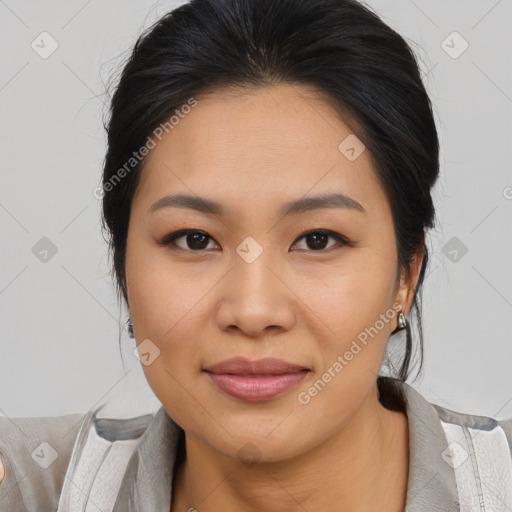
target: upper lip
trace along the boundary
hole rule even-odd
[[[253,361],[243,357],[234,357],[209,366],[204,368],[205,371],[217,374],[263,375],[277,375],[295,373],[310,369],[304,366],[288,362],[284,360],[272,358],[265,358]]]

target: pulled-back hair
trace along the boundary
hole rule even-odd
[[[416,315],[420,361],[419,375],[423,362],[423,338],[421,316],[421,290],[428,259],[428,250],[425,244],[426,229],[433,227],[435,215],[431,192],[439,172],[439,144],[430,100],[425,90],[414,54],[404,39],[368,8],[355,0],[191,0],[163,16],[139,37],[123,69],[112,100],[107,124],[108,144],[103,173],[103,227],[108,236],[118,297],[128,304],[125,268],[126,245],[131,202],[140,180],[144,158],[112,186],[113,179],[159,125],[166,122],[180,107],[199,95],[233,86],[258,88],[285,83],[311,86],[329,102],[369,151],[377,177],[384,187],[392,210],[398,260],[397,276],[400,271],[410,278],[412,259],[419,248],[424,246],[423,259],[411,309]],[[378,376],[379,390],[386,386],[391,399],[386,405],[390,408],[401,408],[394,379],[405,381],[410,371],[412,348],[411,321],[406,330],[405,355],[394,377]]]

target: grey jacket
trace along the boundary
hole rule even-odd
[[[6,475],[0,486],[0,512],[99,512],[169,512],[171,503],[172,482],[178,449],[183,449],[184,433],[161,406],[154,414],[125,419],[99,418],[97,409],[89,413],[37,418],[0,418],[0,455],[5,467]],[[512,512],[512,419],[498,421],[488,417],[463,414],[429,403],[410,384],[402,384],[406,399],[406,411],[409,423],[410,457],[406,512]]]

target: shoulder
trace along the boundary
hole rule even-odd
[[[413,408],[416,413],[420,415],[423,422],[428,421],[429,426],[432,427],[436,424],[440,424],[443,428],[445,434],[449,441],[453,439],[457,435],[462,436],[468,441],[479,436],[479,441],[486,439],[493,439],[494,445],[503,447],[512,455],[512,418],[508,418],[499,420],[490,416],[471,414],[451,409],[429,401],[421,394],[409,384],[403,383],[402,386],[409,407]]]
[[[512,444],[512,418],[508,418],[499,420],[490,416],[471,414],[453,410],[433,403],[431,404],[438,414],[440,421],[446,424],[455,425],[476,431],[487,432],[491,432],[495,430],[502,432],[509,445]]]
[[[502,428],[507,438],[509,444],[511,455],[512,457],[512,418],[506,418],[508,419],[498,420],[498,425]]]
[[[448,449],[443,455],[444,459],[454,470],[463,503],[475,503],[479,500],[488,504],[490,509],[499,510],[505,503],[512,506],[512,418],[499,420],[488,416],[475,415],[454,411],[434,404],[448,441]]]
[[[488,416],[469,414],[452,410],[438,405],[432,404],[437,413],[449,443],[452,460],[451,464],[462,465],[466,460],[471,461],[474,471],[480,473],[480,478],[485,480],[484,475],[490,480],[496,480],[506,475],[508,493],[512,494],[512,418],[499,420]]]
[[[0,417],[0,460],[3,467],[0,471],[0,478],[3,474],[0,483],[0,502],[10,510],[56,510],[67,467],[77,435],[86,414],[76,413],[59,416],[35,417]]]

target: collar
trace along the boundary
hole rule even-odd
[[[409,430],[409,463],[408,486],[405,512],[423,512],[427,510],[434,512],[459,512],[460,510],[454,470],[448,465],[442,457],[442,453],[449,445],[437,411],[420,393],[407,383],[399,383],[405,396]]]
[[[460,512],[454,471],[443,459],[441,455],[448,445],[447,439],[435,408],[418,392],[408,384],[397,381],[403,391],[409,427],[409,479],[405,512]],[[142,436],[128,463],[114,507],[113,512],[158,512],[171,510],[172,484],[177,451],[179,444],[184,442],[184,430],[173,421],[162,406],[158,410]]]

